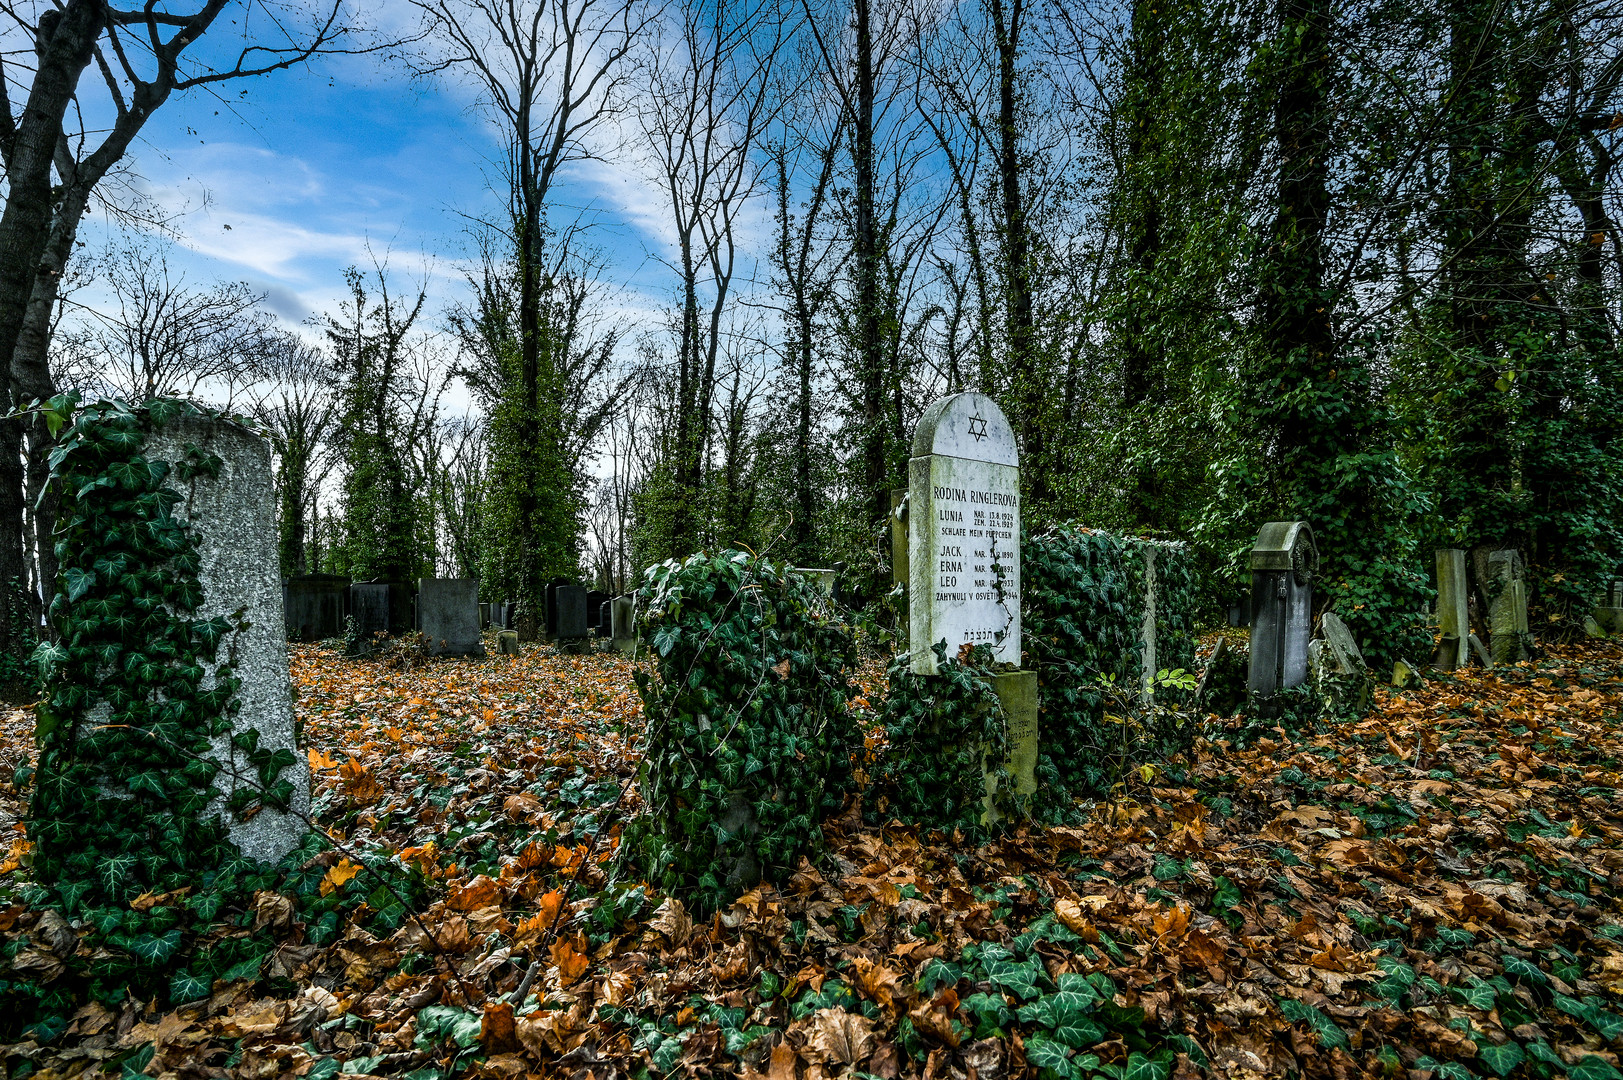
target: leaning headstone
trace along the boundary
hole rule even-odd
[[[1346,718],[1365,715],[1371,701],[1373,688],[1363,655],[1349,628],[1334,612],[1326,612],[1319,621],[1322,637],[1309,644],[1309,668],[1319,693],[1325,701],[1332,716]]]
[[[351,586],[349,592],[349,608],[355,636],[351,651],[357,654],[368,652],[376,643],[378,636],[389,633],[389,586],[385,584],[362,583]]]
[[[554,607],[554,619],[553,630],[554,640],[562,647],[575,647],[586,638],[588,633],[587,610],[587,590],[579,586],[561,585],[553,589]]]
[[[612,645],[615,650],[628,655],[635,653],[638,640],[635,625],[635,594],[626,594],[610,600],[611,635]]]
[[[795,567],[793,571],[806,577],[814,582],[825,598],[832,598],[837,584],[838,573],[835,569]]]
[[[1528,628],[1526,605],[1526,588],[1520,554],[1514,549],[1503,549],[1488,553],[1486,589],[1489,596],[1489,650],[1495,664],[1515,663],[1528,658]]]
[[[991,645],[996,661],[1019,664],[1022,656],[1020,597],[1020,477],[1018,451],[1013,432],[996,403],[980,393],[961,393],[937,400],[925,412],[916,429],[909,469],[909,653],[913,671],[930,676],[938,671],[934,644],[944,641],[950,658],[966,643]]]
[[[484,657],[485,652],[480,634],[478,600],[478,581],[474,579],[448,579],[426,578],[419,581],[417,607],[420,629],[426,639],[426,648],[430,655]]]
[[[1249,556],[1252,575],[1249,691],[1254,698],[1265,698],[1281,690],[1302,684],[1308,677],[1307,652],[1311,635],[1313,578],[1317,571],[1319,557],[1309,525],[1303,521],[1265,523]]]
[[[312,574],[288,578],[283,585],[284,615],[287,639],[291,642],[312,642],[339,637],[343,632],[346,593],[351,580],[340,575]]]
[[[1468,601],[1469,593],[1466,565],[1466,552],[1460,549],[1445,548],[1436,550],[1438,585],[1438,610],[1440,637],[1436,666],[1441,671],[1453,671],[1469,663],[1469,644],[1470,630]]]

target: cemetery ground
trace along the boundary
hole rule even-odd
[[[1183,767],[1152,776],[1071,826],[1022,828],[989,842],[864,820],[859,806],[824,824],[828,852],[780,887],[760,886],[709,919],[642,888],[609,885],[618,827],[634,811],[640,708],[627,660],[610,654],[560,655],[547,645],[478,660],[349,659],[314,645],[292,649],[297,708],[314,773],[315,817],[333,844],[318,860],[321,893],[364,897],[341,925],[309,919],[289,899],[265,892],[226,934],[267,933],[272,946],[195,1003],[162,1013],[143,1001],[84,1005],[65,1028],[37,1029],[3,1050],[9,1076],[329,1077],[337,1074],[619,1080],[638,1076],[732,1074],[776,1080],[1223,1076],[1615,1076],[1623,1046],[1623,831],[1623,645],[1599,642],[1548,649],[1538,662],[1381,691],[1367,719],[1296,732],[1213,720]],[[6,957],[45,978],[81,945],[66,920],[12,903],[0,910]],[[15,832],[1,881],[9,894],[26,872],[25,791],[4,784],[0,803]],[[3,729],[4,777],[31,756],[31,715],[15,710]],[[863,669],[857,705],[871,710],[884,690],[879,666]]]

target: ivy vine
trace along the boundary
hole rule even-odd
[[[976,645],[959,658],[948,657],[944,640],[935,645],[939,674],[929,677],[914,673],[904,652],[889,667],[889,688],[882,715],[887,747],[874,767],[876,809],[882,816],[943,828],[980,832],[986,797],[1006,817],[1013,813],[1015,799],[1012,778],[1004,769],[989,766],[1008,757],[1006,722],[1000,702],[988,679],[994,654],[990,645]]]

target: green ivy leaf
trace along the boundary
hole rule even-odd
[[[1073,1050],[1058,1042],[1036,1034],[1025,1040],[1025,1052],[1028,1063],[1040,1069],[1048,1070],[1061,1077],[1071,1078],[1076,1076],[1071,1058]]]
[[[1497,1075],[1502,1077],[1506,1076],[1527,1057],[1521,1047],[1512,1040],[1505,1043],[1496,1045],[1484,1043],[1478,1043],[1477,1057]]]

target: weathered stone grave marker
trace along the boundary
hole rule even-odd
[[[995,661],[1019,665],[1022,657],[1020,602],[1020,478],[1018,448],[1011,428],[997,404],[983,394],[968,392],[942,398],[928,406],[916,429],[909,469],[907,508],[909,588],[909,655],[913,672],[927,676],[939,673],[933,645],[945,640],[949,659],[966,643],[991,646]],[[1005,767],[1013,776],[1018,795],[1036,791],[1035,766],[1038,754],[1038,703],[1035,671],[1016,671],[991,677],[1007,718],[1008,763],[988,763],[988,768]],[[986,820],[995,819],[988,799]]]
[[[362,583],[353,585],[349,588],[349,607],[356,640],[351,651],[358,654],[368,652],[375,646],[378,635],[389,633],[389,610],[390,590],[388,584]]]
[[[1436,666],[1441,671],[1452,671],[1467,665],[1470,659],[1469,644],[1471,635],[1468,603],[1469,593],[1465,550],[1442,547],[1436,551],[1438,586],[1438,610],[1440,637]]]
[[[635,625],[635,594],[625,594],[610,600],[611,630],[612,645],[617,651],[629,655],[634,654],[638,641]]]
[[[936,658],[931,646],[945,639],[949,658],[965,643],[990,645],[998,662],[1021,662],[1020,582],[1020,478],[1017,448],[1012,431],[998,406],[983,394],[963,393],[939,399],[926,410],[917,427],[909,469],[910,660],[915,673],[936,674]]]
[[[231,655],[233,672],[242,681],[235,696],[241,708],[232,719],[231,731],[213,738],[213,754],[224,766],[214,781],[218,794],[209,812],[220,813],[239,783],[259,788],[257,770],[231,738],[250,729],[258,731],[258,750],[291,752],[295,760],[279,774],[295,788],[287,812],[268,805],[243,822],[227,815],[230,839],[247,857],[272,863],[296,847],[309,829],[305,818],[310,806],[308,762],[296,743],[288,653],[285,637],[269,444],[264,438],[232,421],[179,416],[148,435],[143,451],[148,460],[183,461],[189,443],[224,462],[217,477],[200,476],[177,487],[185,497],[174,509],[174,516],[191,524],[200,556],[198,575],[203,600],[190,618],[202,621],[244,610],[247,629],[221,643],[220,656]]]
[[[608,628],[601,620],[603,605],[609,598],[608,594],[597,590],[589,590],[586,595],[587,626],[588,630],[597,632],[599,636],[606,636]]]
[[[287,639],[294,642],[311,642],[337,637],[342,634],[347,592],[351,580],[340,575],[312,574],[288,578],[283,585],[284,616]]]
[[[1299,521],[1265,523],[1249,557],[1252,574],[1249,690],[1253,697],[1265,698],[1281,690],[1302,684],[1308,676],[1307,652],[1312,630],[1312,590],[1319,559],[1309,524]]]
[[[430,655],[481,657],[486,655],[480,635],[477,580],[469,578],[457,579],[424,578],[419,580],[417,606],[419,628],[427,640],[426,647]]]
[[[1516,549],[1502,549],[1489,553],[1486,562],[1486,590],[1489,596],[1489,649],[1494,665],[1519,662],[1528,658],[1529,627],[1527,617],[1527,597],[1521,557]]]
[[[553,637],[560,647],[577,648],[588,635],[587,606],[587,590],[580,586],[560,585],[553,588]]]

